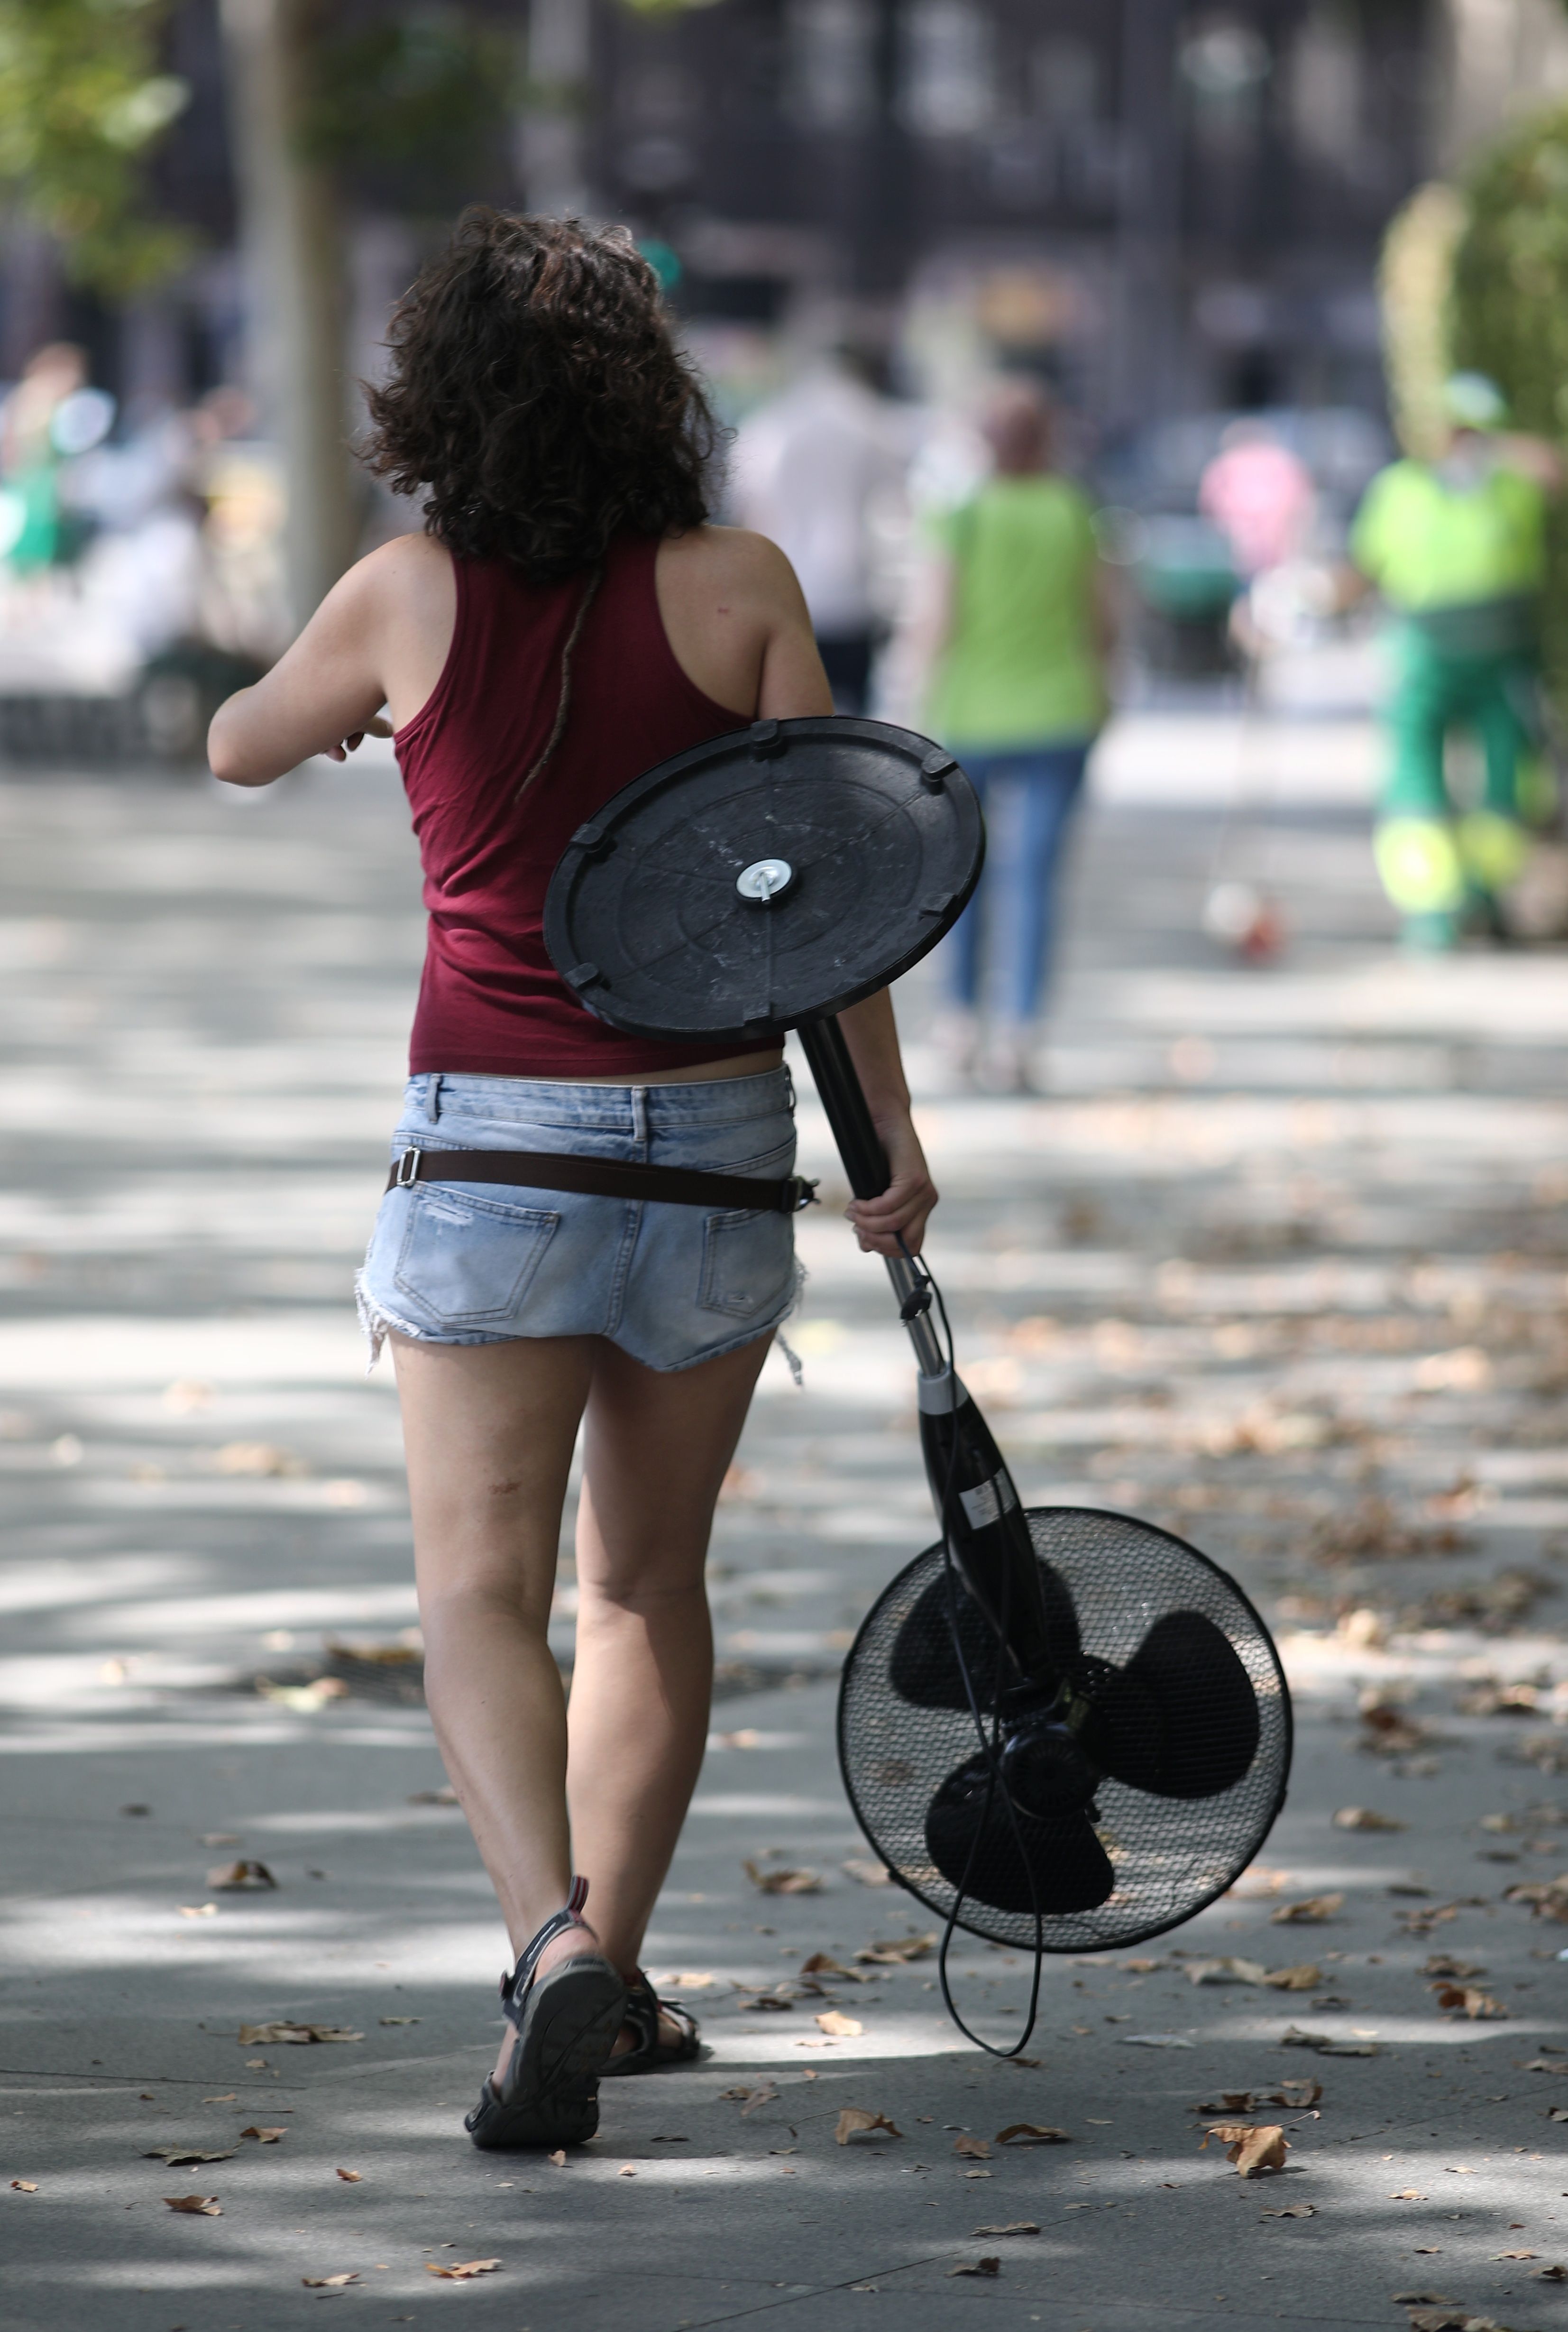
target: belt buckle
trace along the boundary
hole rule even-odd
[[[794,1176],[788,1179],[785,1187],[789,1194],[789,1201],[786,1211],[793,1213],[803,1211],[812,1205],[819,1203],[816,1198],[817,1180]]]
[[[418,1147],[412,1147],[402,1153],[398,1159],[394,1171],[393,1188],[411,1188],[417,1180],[423,1152]]]

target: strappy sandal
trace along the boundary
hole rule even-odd
[[[584,1953],[560,1963],[541,1976],[535,1972],[547,1944],[573,1926],[586,1926],[581,1914],[589,1891],[586,1879],[575,1878],[567,1906],[544,1923],[522,1951],[513,1970],[500,1979],[502,2011],[518,2035],[501,2082],[487,2078],[478,2105],[464,2119],[472,2142],[480,2148],[556,2147],[584,2143],[594,2135],[598,2125],[597,2080],[627,2012],[627,1993],[622,1975],[602,1954]]]
[[[660,1999],[641,1970],[627,1982],[623,2024],[630,2026],[636,2037],[632,2048],[613,2054],[602,2069],[602,2078],[619,2077],[647,2072],[697,2059],[702,2049],[697,2019],[681,2004]],[[660,2039],[660,2018],[674,2025],[679,2037],[674,2044]]]

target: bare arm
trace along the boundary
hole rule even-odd
[[[892,1174],[888,1190],[879,1199],[852,1201],[846,1212],[863,1250],[893,1257],[902,1251],[900,1241],[912,1252],[919,1252],[927,1218],[939,1199],[912,1123],[890,990],[884,989],[841,1014],[840,1022]]]

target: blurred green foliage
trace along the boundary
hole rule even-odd
[[[1491,377],[1507,398],[1512,426],[1568,446],[1568,107],[1560,106],[1530,119],[1486,149],[1466,178],[1467,221],[1454,249],[1448,307],[1448,342],[1452,363]],[[1550,522],[1548,580],[1543,612],[1543,649],[1549,688],[1557,704],[1568,710],[1568,511],[1559,497]]]
[[[144,289],[182,263],[192,246],[186,230],[157,218],[148,199],[145,163],[157,140],[189,100],[186,82],[160,70],[160,34],[168,0],[0,0],[0,185],[16,208],[58,240],[72,274],[107,296],[126,297]]]
[[[305,131],[306,148],[318,160],[370,173],[395,168],[401,207],[444,209],[487,188],[487,181],[504,163],[506,133],[525,87],[519,40],[458,5],[384,10],[376,21],[322,33],[316,50]]]

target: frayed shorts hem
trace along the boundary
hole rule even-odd
[[[362,1271],[355,1276],[355,1294],[359,1320],[369,1346],[366,1375],[375,1369],[389,1333],[412,1341],[468,1347],[499,1345],[521,1341],[552,1341],[549,1335],[529,1336],[526,1331],[505,1333],[448,1330],[440,1333],[394,1314],[371,1301]],[[651,1361],[616,1335],[603,1338],[641,1365],[660,1373],[680,1373],[766,1338],[777,1337],[796,1380],[800,1383],[799,1362],[780,1332],[800,1304],[807,1275],[797,1260],[794,1267],[794,1281],[786,1299],[769,1321],[751,1324],[729,1339],[677,1361]]]

